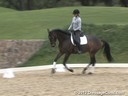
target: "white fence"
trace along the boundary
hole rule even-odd
[[[6,69],[11,69],[15,72],[28,71],[42,70],[51,69],[52,67],[52,65],[44,65],[42,66],[38,66],[26,67],[12,68],[8,68]],[[96,67],[109,67],[107,68],[111,67],[115,67],[124,68],[128,68],[128,63],[98,63],[97,62]],[[67,64],[67,66],[72,67],[85,67],[88,65],[86,64]],[[0,69],[0,73],[3,73],[5,69]],[[57,64],[57,66],[64,66],[61,64]]]

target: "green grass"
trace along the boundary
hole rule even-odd
[[[123,7],[82,7],[78,6],[76,7],[70,7],[54,8],[41,10],[25,11],[18,11],[0,7],[0,39],[43,39],[48,40],[47,35],[47,28],[53,29],[56,28],[67,28],[67,26],[71,24],[70,23],[72,18],[72,11],[76,8],[77,8],[81,11],[81,15],[83,26],[83,30],[84,30],[86,34],[92,34],[102,38],[106,40],[110,43],[112,51],[113,56],[116,62],[128,63],[127,56],[128,58],[128,37],[127,39],[128,33],[128,9]],[[42,48],[27,62],[22,66],[31,66],[40,65],[51,64],[57,53],[57,47],[55,48],[51,48],[49,41],[46,41]],[[71,55],[71,56],[68,63],[82,63],[89,62],[89,58],[88,54],[85,54],[81,55]],[[102,51],[99,51],[97,55],[97,62],[106,62],[106,59],[102,56]],[[58,63],[62,63],[63,57],[58,61]]]
[[[80,9],[81,13],[81,16],[83,23],[90,24],[101,24],[99,25],[106,24],[113,24],[124,25],[128,24],[128,18],[127,20],[128,14],[128,9],[123,7],[73,7],[55,8],[47,9],[43,10],[25,11],[19,11],[3,8],[0,7],[0,39],[47,39],[47,28],[53,29],[54,28],[62,28],[70,24],[72,16],[72,10],[76,8]]]

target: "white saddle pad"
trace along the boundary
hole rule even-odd
[[[82,37],[80,37],[80,45],[83,45],[87,44],[87,37],[85,35]],[[71,35],[71,41],[73,45],[76,45],[74,42],[72,34]]]

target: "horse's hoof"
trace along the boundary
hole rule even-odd
[[[54,68],[52,68],[51,73],[52,74],[54,74],[56,72]]]
[[[67,69],[71,72],[74,72],[74,70],[72,69]]]
[[[85,74],[85,71],[82,71],[82,74]]]
[[[85,74],[87,69],[88,68],[84,68],[82,72],[82,74]]]
[[[91,75],[94,73],[90,72],[87,74]]]

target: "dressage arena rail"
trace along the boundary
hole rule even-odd
[[[0,73],[3,73],[5,71],[3,70],[10,69],[11,69],[15,72],[31,71],[42,70],[50,69],[54,66],[52,65],[42,65],[44,66],[39,66],[25,67],[12,68],[0,69]],[[122,68],[128,68],[128,63],[98,63],[97,62],[96,67],[100,67],[100,68],[104,67],[109,68],[117,68],[115,67]],[[88,65],[86,64],[67,64],[67,66],[75,68],[81,68],[81,67],[83,68]],[[56,67],[60,66],[64,66],[61,64],[57,64]]]

